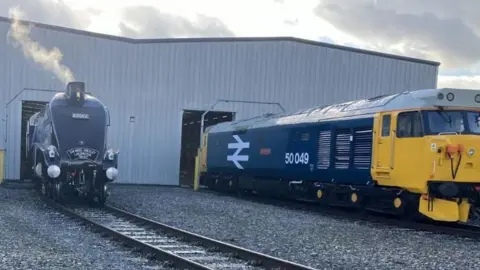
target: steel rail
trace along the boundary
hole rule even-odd
[[[322,215],[326,217],[341,219],[348,221],[361,222],[368,224],[401,229],[408,229],[414,231],[421,231],[431,233],[441,234],[469,238],[480,240],[480,222],[479,225],[457,223],[450,223],[430,221],[413,221],[397,217],[367,209],[344,208],[340,206],[331,205],[331,206],[320,205],[309,201],[300,201],[288,200],[244,194],[240,197],[236,194],[220,192],[206,189],[200,189],[196,192],[201,192],[209,194],[213,196],[225,196],[258,203],[286,208],[292,210],[299,210]]]
[[[313,270],[313,268],[243,248],[193,233],[133,214],[123,210],[109,206],[95,208],[75,207],[70,207],[53,202],[50,198],[42,197],[45,202],[66,215],[83,223],[92,226],[94,230],[98,231],[123,242],[128,246],[136,248],[141,251],[153,255],[155,259],[168,262],[172,267],[183,269],[200,269],[204,270],[229,268],[234,269],[277,269],[300,270]]]

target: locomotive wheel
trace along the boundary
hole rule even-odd
[[[47,181],[45,184],[46,197],[51,198],[51,188],[49,183]]]
[[[102,206],[104,205],[107,199],[107,185],[105,184],[103,184],[99,191],[99,193],[97,197],[98,199],[98,204]]]
[[[60,202],[64,201],[63,200],[63,188],[62,184],[59,180],[55,180],[54,183],[54,189],[55,201]]]
[[[40,184],[40,194],[43,196],[47,196],[47,187],[44,181],[41,181]]]
[[[421,220],[422,216],[418,211],[418,201],[420,197],[419,195],[415,194],[413,195],[406,195],[395,197],[392,201],[394,208],[395,213],[399,216],[406,220],[412,221],[416,221]],[[397,199],[395,203],[395,201],[398,197],[401,201],[401,203],[400,207],[396,207],[399,205]]]
[[[474,206],[471,206],[469,212],[469,220],[474,222],[478,222],[480,219],[480,209]]]
[[[48,181],[46,185],[47,191],[47,197],[51,199],[54,199],[54,189],[52,184],[51,181]]]
[[[57,201],[57,194],[58,196],[56,189],[56,185],[54,181],[52,180],[51,179],[50,184],[51,198],[55,201]]]
[[[107,199],[107,188],[106,184],[102,184],[96,191],[93,187],[89,193],[88,193],[86,198],[90,206],[94,207],[95,206],[103,206],[105,203]]]
[[[90,206],[92,207],[96,205],[94,193],[93,195],[93,192],[88,192],[86,195],[85,199],[86,199],[89,205]]]

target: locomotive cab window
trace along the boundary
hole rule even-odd
[[[423,127],[421,119],[421,116],[419,112],[406,112],[398,114],[397,125],[397,138],[422,137],[423,135]]]
[[[429,110],[423,112],[423,117],[425,124],[426,134],[430,135],[447,134],[480,134],[480,112],[476,111],[458,110]]]
[[[391,119],[391,115],[384,115],[382,118],[382,130],[381,135],[382,137],[386,137],[390,136],[390,131]]]
[[[470,129],[472,133],[479,134],[480,132],[480,112],[468,112],[466,114],[467,116],[467,120],[469,128]]]
[[[460,111],[428,111],[426,113],[428,120],[429,134],[451,133],[461,133],[465,132],[464,113]]]

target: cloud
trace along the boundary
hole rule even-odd
[[[317,39],[319,42],[323,42],[333,44],[337,44],[337,42],[333,39],[327,36],[321,36]]]
[[[299,23],[299,19],[297,18],[293,19],[286,19],[284,20],[284,24],[291,26],[297,26]]]
[[[477,12],[480,8],[480,1],[476,0],[453,1],[447,0],[321,0],[313,12],[318,16],[328,21],[341,31],[345,32],[371,44],[371,48],[379,50],[441,61],[443,67],[449,68],[461,66],[467,67],[476,63],[480,60],[480,17]]]
[[[61,1],[45,0],[0,0],[0,16],[9,17],[8,12],[9,8],[17,7],[22,10],[25,15],[23,19],[35,22],[56,25],[70,28],[83,29],[87,28],[91,22],[91,16],[94,15],[95,10],[74,10]]]
[[[438,79],[438,88],[456,88],[475,89],[479,89],[480,91],[480,77],[479,75],[475,76],[444,76],[440,75]]]
[[[134,38],[159,38],[188,37],[215,37],[234,36],[234,34],[220,19],[199,14],[196,16],[196,20],[189,20],[183,17],[163,12],[152,7],[146,6],[125,7],[122,12],[122,20],[119,24],[121,35]]]

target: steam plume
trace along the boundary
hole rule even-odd
[[[11,25],[7,35],[14,38],[21,46],[25,57],[30,58],[35,62],[41,65],[44,69],[54,73],[56,77],[66,85],[69,81],[74,81],[74,76],[70,69],[60,63],[63,57],[62,51],[55,47],[49,51],[40,44],[30,39],[29,35],[31,30],[31,26],[24,25],[19,21],[23,14],[17,7],[9,9],[9,14],[12,19]],[[19,44],[11,44],[16,48]]]

